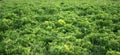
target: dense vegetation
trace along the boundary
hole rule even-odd
[[[0,55],[120,55],[120,4],[120,0],[0,0]]]

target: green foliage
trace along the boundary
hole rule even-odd
[[[0,0],[0,55],[120,55],[120,4],[119,6],[120,1],[118,0],[48,0],[50,1],[46,0]]]
[[[120,55],[120,52],[116,52],[116,51],[111,50],[107,52],[106,55]]]

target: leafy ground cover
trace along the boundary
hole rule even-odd
[[[118,0],[0,0],[0,55],[120,55],[120,3],[119,5],[120,1]]]

